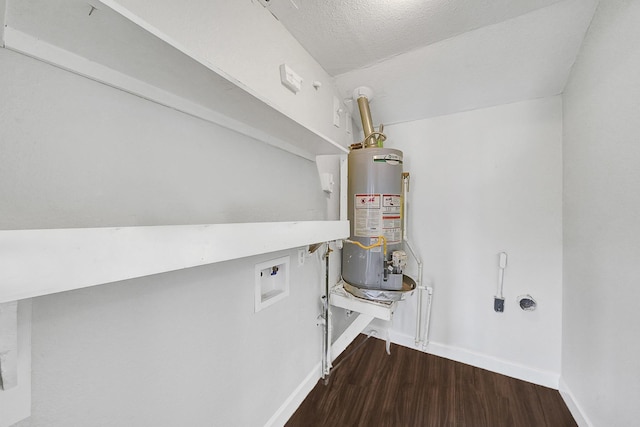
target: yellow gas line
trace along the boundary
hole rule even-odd
[[[350,240],[348,239],[344,240],[345,242],[353,244],[365,250],[369,250],[374,248],[377,247],[383,246],[383,253],[386,258],[387,252],[387,245],[386,238],[383,236],[378,236],[377,239],[378,239],[376,243],[372,244],[373,245],[366,246],[361,243],[357,241]]]

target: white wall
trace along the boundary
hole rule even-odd
[[[374,88],[375,96],[371,109],[375,123],[393,124],[532,99],[558,95],[563,89],[598,0],[564,0],[519,16],[457,35],[392,57],[372,65],[336,76],[338,86],[344,94],[351,94],[354,87],[365,85]],[[470,13],[459,7],[456,11],[458,19]],[[436,9],[449,2],[438,2]],[[539,2],[529,2],[530,5],[542,6]],[[424,11],[431,6],[422,2]]]
[[[263,425],[311,372],[319,372],[321,331],[316,325],[319,306],[321,267],[316,257],[298,268],[294,250],[33,299],[33,417],[20,425],[40,426],[99,425]],[[0,153],[0,229],[110,226],[321,219],[325,218],[326,200],[320,188],[315,164],[209,123],[113,89],[0,48]],[[254,315],[253,311],[253,265],[289,253],[293,256],[290,297]]]
[[[410,237],[424,261],[425,281],[433,284],[434,292],[429,345],[427,351],[548,386],[557,387],[560,367],[562,233],[561,222],[561,138],[562,134],[561,97],[553,97],[394,125],[384,129],[388,139],[386,146],[404,150],[405,169],[411,173],[409,204]],[[412,297],[401,305],[394,320],[392,336],[396,341],[412,345],[415,331],[415,301]],[[498,261],[497,254],[505,250],[509,255],[504,284],[505,312],[500,314],[493,311],[493,297],[496,293]],[[523,312],[515,300],[521,294],[531,294],[539,303],[535,312]]]
[[[637,425],[640,418],[640,376],[638,327],[640,319],[637,303],[640,298],[638,279],[640,272],[640,121],[640,50],[637,45],[640,38],[640,0],[625,1],[611,0],[600,3],[564,95],[564,287],[562,376],[567,392],[581,410],[586,422],[596,426],[624,426]]]
[[[0,216],[3,228],[53,228],[124,225],[157,225],[263,221],[314,220],[323,219],[326,203],[313,162],[295,160],[288,153],[268,148],[263,144],[222,128],[131,96],[2,49],[2,102],[0,106],[3,151],[0,184],[8,203],[0,203]]]
[[[33,299],[33,395],[32,418],[23,425],[38,426],[152,425],[156,426],[203,425],[254,426],[264,425],[310,372],[317,368],[320,352],[320,329],[315,326],[318,309],[318,284],[319,268],[292,268],[290,297],[258,313],[253,313],[253,278],[252,265],[285,254],[279,253],[219,264],[67,293]]]

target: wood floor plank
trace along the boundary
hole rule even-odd
[[[321,379],[286,425],[290,427],[334,427],[341,426],[382,427],[412,426],[439,427],[447,426],[494,427],[552,427],[577,426],[557,391],[400,346],[393,346],[390,356],[386,354],[383,341],[361,335],[350,345],[336,362],[327,384]]]

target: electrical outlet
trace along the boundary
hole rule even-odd
[[[494,297],[494,311],[501,313],[504,312],[504,304],[505,300],[504,298]]]
[[[300,266],[304,265],[305,261],[306,251],[305,249],[299,249],[298,254],[298,266]]]

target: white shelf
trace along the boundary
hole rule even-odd
[[[344,288],[344,283],[342,280],[330,290],[330,305],[363,314],[371,317],[388,321],[392,319],[394,313],[397,306],[397,301],[391,302],[386,302],[367,300],[356,297],[348,292]]]
[[[349,221],[305,221],[301,222],[279,222],[104,228],[55,229],[35,230],[0,230],[0,303],[76,289],[192,267],[304,246],[314,243],[346,238],[349,234]]]
[[[81,0],[68,0],[62,7],[43,8],[36,2],[17,2],[8,10],[4,32],[4,44],[7,49],[35,58],[80,75],[230,129],[313,161],[317,155],[346,154],[348,149],[320,132],[297,122],[282,112],[279,108],[221,70],[201,58],[196,58],[175,47],[171,39],[157,29],[151,28],[135,16],[124,17],[105,5],[92,17],[88,15],[90,5]]]

